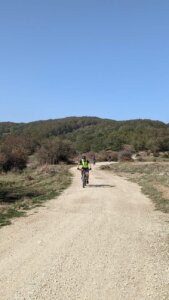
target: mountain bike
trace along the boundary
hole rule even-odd
[[[84,189],[85,187],[88,183],[89,181],[89,170],[87,169],[88,170],[82,169],[82,185]]]
[[[82,187],[85,188],[85,187],[89,182],[89,170],[91,170],[91,168],[89,169],[79,169],[78,167],[78,170],[81,170],[81,177],[82,183]]]

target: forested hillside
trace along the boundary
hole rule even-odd
[[[46,139],[51,139],[55,137],[59,137],[63,140],[69,141],[76,151],[81,152],[93,151],[97,152],[104,149],[110,149],[116,151],[122,149],[124,144],[129,144],[133,146],[135,150],[143,150],[148,149],[153,150],[165,151],[169,150],[169,126],[159,121],[145,120],[116,121],[112,120],[102,119],[94,117],[70,117],[68,118],[27,123],[0,123],[0,139],[1,145],[9,136],[13,136],[13,140],[14,142],[14,137],[22,139],[27,143],[26,147],[28,147],[30,152],[34,152]]]

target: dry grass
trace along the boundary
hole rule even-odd
[[[71,175],[69,171],[69,167],[65,165],[54,166],[44,165],[46,166],[36,168],[28,167],[24,172],[20,173],[10,172],[6,174],[1,174],[0,177],[0,227],[9,224],[12,217],[18,217],[24,215],[28,209],[30,209],[40,205],[45,201],[56,197],[70,184],[71,180]]]
[[[169,214],[169,164],[164,162],[148,163],[138,162],[136,163],[123,163],[113,164],[109,166],[103,166],[103,168],[112,171],[116,174],[123,176],[132,181],[138,183],[142,187],[142,191],[151,198],[154,202],[157,209]]]

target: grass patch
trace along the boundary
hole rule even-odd
[[[105,170],[109,170],[120,176],[126,177],[130,181],[137,183],[141,186],[142,192],[151,198],[155,204],[156,209],[169,214],[169,164],[164,162],[152,163],[133,163],[123,163],[113,164],[106,166],[100,167]]]
[[[21,173],[10,172],[6,174],[0,174],[0,227],[10,224],[12,218],[20,217],[26,214],[26,211],[36,207],[42,205],[44,201],[52,199],[58,196],[64,189],[68,187],[71,182],[71,175],[69,171],[69,167],[65,165],[58,165],[52,166],[46,165],[48,166],[39,167],[35,169],[30,167]]]
[[[22,216],[26,213],[23,211],[18,211],[15,209],[11,208],[7,210],[8,211],[4,213],[0,213],[0,227],[7,225],[8,225],[12,222],[10,221],[13,217],[14,218],[18,217],[17,218]]]

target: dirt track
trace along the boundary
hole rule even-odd
[[[169,245],[168,237],[169,231],[168,216],[159,212],[155,211],[151,201],[141,194],[140,189],[136,184],[131,183],[120,177],[114,176],[105,171],[100,171],[97,167],[91,172],[90,185],[86,189],[82,189],[78,171],[73,168],[74,177],[73,184],[58,199],[49,201],[44,207],[31,211],[29,217],[15,220],[13,224],[0,230],[0,300],[28,300],[41,299],[64,300],[70,299],[91,300],[143,300],[151,299],[155,300],[169,299],[169,280],[168,257],[167,253]]]

